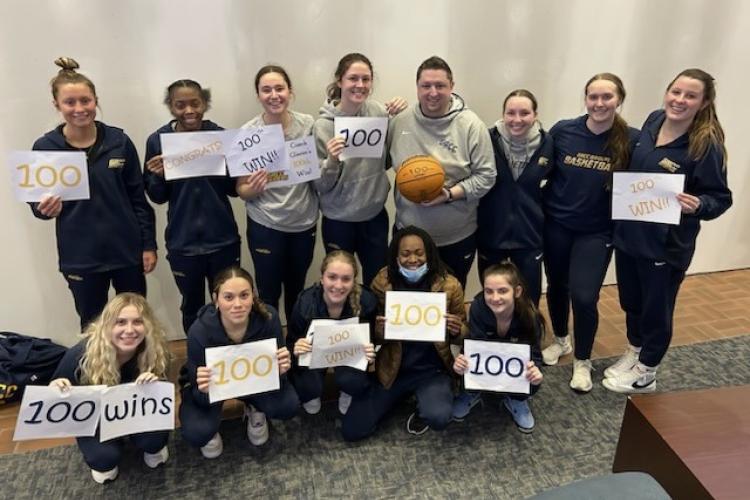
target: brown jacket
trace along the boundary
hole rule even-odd
[[[385,340],[383,331],[376,327],[373,342],[382,346],[377,355],[376,362],[376,370],[379,381],[387,390],[393,384],[400,368],[402,356],[402,341]],[[459,343],[469,330],[466,324],[466,314],[463,289],[458,280],[450,274],[444,278],[438,277],[431,287],[431,292],[446,292],[447,312],[459,316],[463,322],[460,335],[450,337],[452,342]],[[386,291],[392,291],[392,286],[387,277],[387,268],[382,268],[373,280],[371,287],[379,302],[379,313],[383,316],[385,309],[385,297]],[[449,374],[454,374],[452,367],[454,361],[449,342],[435,342],[435,347]]]

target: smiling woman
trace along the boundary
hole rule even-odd
[[[544,221],[543,204],[543,184],[552,171],[553,143],[551,135],[543,129],[537,118],[537,99],[528,89],[518,89],[509,93],[503,102],[502,117],[490,130],[497,174],[496,182],[490,190],[479,202],[477,238],[479,280],[489,266],[509,259],[517,266],[527,285],[526,291],[536,306],[540,301],[542,282],[543,230]]]
[[[168,252],[167,258],[177,287],[182,297],[181,307],[183,329],[186,334],[205,301],[206,283],[211,290],[214,275],[230,265],[240,263],[240,238],[228,197],[236,196],[234,180],[227,175],[223,176],[197,177],[165,180],[165,160],[162,156],[161,139],[162,134],[222,130],[221,126],[209,120],[204,120],[204,114],[210,109],[211,91],[193,80],[181,79],[170,84],[166,90],[164,101],[173,119],[151,134],[147,139],[143,179],[148,196],[156,204],[168,204],[165,238]],[[205,154],[211,154],[221,143],[217,143],[166,160],[166,169],[176,168],[183,162]]]
[[[560,357],[573,351],[568,335],[568,319],[571,306],[573,311],[575,348],[571,389],[585,394],[592,389],[590,357],[598,324],[597,306],[599,294],[612,253],[611,188],[613,171],[626,168],[638,131],[629,127],[617,112],[626,95],[622,80],[612,73],[600,73],[590,78],[584,88],[587,114],[577,118],[558,122],[550,131],[554,144],[553,168],[545,190],[544,261],[548,284],[547,299],[550,317],[556,340],[543,351],[544,362],[549,365],[555,365]]]
[[[372,381],[367,391],[353,398],[350,409],[342,420],[342,434],[346,440],[360,440],[373,433],[380,420],[399,402],[413,394],[417,400],[417,410],[407,419],[407,430],[413,434],[422,434],[429,428],[442,431],[450,422],[453,399],[453,357],[449,343],[459,340],[466,331],[464,298],[462,286],[441,261],[434,241],[423,229],[410,226],[396,232],[389,246],[388,264],[376,276],[372,284],[372,290],[378,300],[378,318],[373,334],[374,341],[381,346],[376,363],[377,380]],[[446,341],[436,343],[386,340],[384,335],[386,295],[388,291],[443,292],[446,296]]]
[[[169,354],[164,330],[154,315],[152,309],[142,296],[132,293],[124,293],[116,296],[106,304],[100,316],[87,327],[84,340],[69,350],[61,361],[50,385],[65,392],[73,385],[104,385],[111,386],[129,382],[146,383],[165,378],[169,362]],[[111,440],[100,443],[99,428],[93,437],[77,437],[77,442],[86,462],[91,469],[93,479],[100,483],[116,479],[123,454],[124,439]],[[169,456],[167,447],[168,431],[129,435],[129,440],[142,452],[144,461],[151,469],[165,462]]]
[[[363,281],[368,285],[385,262],[389,224],[385,203],[390,187],[385,170],[387,150],[380,158],[349,158],[341,160],[345,145],[345,138],[334,131],[335,117],[384,117],[396,115],[406,108],[406,101],[398,97],[382,104],[370,98],[374,78],[373,65],[365,55],[358,53],[348,53],[340,59],[334,73],[334,81],[327,87],[327,99],[314,126],[318,155],[321,159],[321,177],[314,182],[320,201],[320,209],[322,214],[321,229],[326,252],[344,250],[358,257],[362,267]]]
[[[284,343],[278,314],[274,308],[266,305],[257,297],[252,276],[241,267],[235,265],[221,271],[214,279],[213,303],[202,307],[187,334],[187,360],[180,372],[179,384],[181,388],[182,402],[179,412],[183,437],[191,445],[199,449],[205,458],[216,458],[223,452],[223,442],[219,432],[223,401],[211,402],[209,396],[209,387],[216,383],[213,370],[206,362],[206,348],[228,346],[275,338],[278,349],[275,354],[280,378],[280,386],[278,390],[238,398],[245,406],[248,439],[255,447],[263,444],[269,439],[269,429],[266,416],[284,420],[294,417],[299,405],[297,394],[285,375],[291,366],[290,355]]]
[[[82,329],[101,312],[107,302],[108,292],[111,283],[117,293],[128,292],[146,293],[145,275],[154,269],[157,261],[153,210],[145,198],[137,152],[127,135],[120,129],[95,121],[97,102],[96,90],[92,81],[76,71],[79,63],[69,58],[59,58],[55,62],[61,69],[51,82],[54,107],[61,113],[64,123],[34,142],[33,149],[47,151],[83,151],[87,156],[90,199],[78,201],[62,201],[60,196],[48,195],[39,202],[30,204],[34,215],[43,220],[55,219],[60,271],[65,278],[72,293]]]
[[[672,338],[674,309],[679,288],[693,257],[702,220],[712,220],[723,214],[732,204],[732,194],[728,186],[726,164],[727,154],[724,142],[724,131],[718,119],[715,104],[716,94],[714,78],[701,69],[687,69],[680,73],[668,86],[663,99],[663,109],[652,112],[642,127],[630,166],[631,171],[685,176],[685,191],[676,195],[682,214],[678,225],[629,221],[618,221],[615,226],[616,267],[620,304],[626,315],[628,347],[619,360],[605,371],[604,387],[615,392],[627,393],[656,391],[656,371],[667,351]]]
[[[237,192],[244,201],[247,215],[247,241],[254,267],[258,286],[258,294],[264,302],[278,309],[280,299],[283,290],[285,315],[288,323],[295,300],[304,287],[307,271],[312,261],[315,245],[318,214],[318,198],[311,181],[282,187],[273,182],[281,172],[270,174],[263,168],[247,176],[239,177],[236,181]],[[312,116],[289,109],[293,94],[292,81],[285,69],[277,65],[266,65],[259,69],[254,80],[256,96],[263,109],[261,113],[244,124],[242,128],[247,129],[280,124],[286,141],[304,139],[312,133],[313,121]]]
[[[292,312],[286,339],[287,347],[294,352],[294,365],[291,372],[292,381],[296,388],[305,411],[310,414],[317,414],[321,408],[321,398],[324,387],[325,369],[310,369],[300,365],[299,357],[311,352],[314,339],[308,341],[307,334],[313,321],[320,319],[341,320],[355,318],[361,323],[369,323],[372,332],[377,310],[377,301],[374,295],[359,283],[357,266],[354,256],[344,251],[338,250],[327,254],[322,263],[320,282],[306,289],[299,295]],[[340,414],[346,414],[353,396],[358,396],[368,388],[370,384],[368,373],[349,367],[341,366],[334,369],[335,383],[340,389],[339,408]],[[371,363],[376,357],[373,344],[368,344],[365,348],[366,356]]]

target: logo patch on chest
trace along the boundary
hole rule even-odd
[[[448,139],[443,139],[437,143],[445,149],[455,154],[457,152],[458,148],[453,142]]]
[[[111,169],[116,169],[123,168],[125,164],[125,159],[123,158],[113,158],[109,160],[108,164],[108,168]]]
[[[680,165],[672,161],[665,157],[660,161],[658,163],[659,166],[668,171],[671,173],[675,172],[681,168]]]

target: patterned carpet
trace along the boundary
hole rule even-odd
[[[157,470],[148,470],[134,450],[130,450],[117,480],[104,486],[95,484],[76,447],[68,446],[0,458],[0,468],[3,472],[3,498],[205,498],[249,497],[253,498],[520,498],[582,478],[610,472],[626,397],[609,392],[598,384],[603,370],[611,360],[595,361],[595,388],[589,395],[577,395],[567,388],[570,366],[546,368],[544,385],[531,404],[538,424],[532,435],[518,433],[507,413],[492,399],[476,409],[464,423],[454,423],[441,433],[431,431],[418,438],[405,432],[404,423],[410,408],[406,405],[393,415],[373,438],[353,445],[342,441],[335,428],[334,405],[326,406],[320,415],[297,417],[292,422],[273,424],[270,442],[257,449],[248,444],[240,420],[223,423],[224,454],[213,462],[204,459],[177,436],[170,442],[171,460]],[[750,335],[671,349],[658,376],[660,392],[750,383]]]

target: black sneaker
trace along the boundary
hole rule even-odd
[[[419,416],[418,411],[414,411],[408,418],[406,424],[406,428],[409,433],[415,435],[421,435],[425,433],[429,428],[428,424]]]

